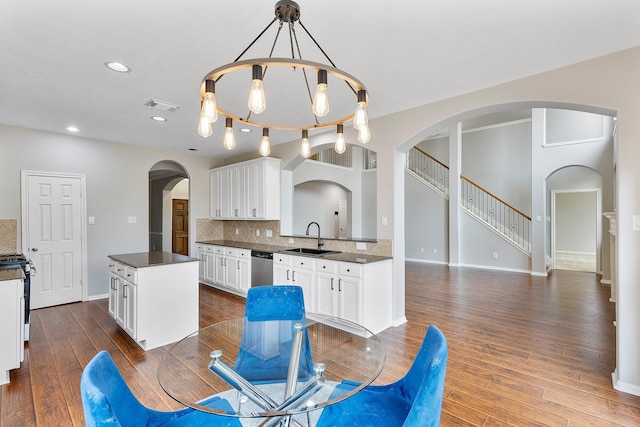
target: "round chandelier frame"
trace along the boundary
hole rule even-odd
[[[206,80],[217,80],[227,74],[241,69],[250,68],[255,65],[259,65],[263,67],[285,67],[300,68],[318,71],[324,69],[327,73],[344,81],[353,89],[355,94],[359,90],[367,90],[362,82],[355,77],[337,68],[317,62],[292,58],[253,58],[246,60],[238,61],[223,65],[211,71],[203,78],[200,93],[201,97],[204,98],[205,92]],[[354,118],[355,112],[333,121],[320,124],[317,120],[313,123],[302,125],[286,125],[259,121],[251,119],[251,114],[247,117],[242,117],[232,113],[220,107],[220,103],[218,100],[217,109],[219,113],[236,121],[250,125],[266,128],[282,130],[320,129],[335,126],[349,121]],[[368,91],[367,93],[367,104],[368,102]]]

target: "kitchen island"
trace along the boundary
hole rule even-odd
[[[128,254],[109,255],[109,313],[123,330],[145,351],[175,342],[199,329],[198,259],[166,252],[144,252]]]

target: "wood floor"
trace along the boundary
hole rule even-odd
[[[383,331],[380,335],[387,349],[387,363],[377,383],[388,383],[402,376],[415,356],[429,324],[437,324],[448,339],[449,353],[442,419],[442,426],[640,426],[640,398],[615,391],[611,384],[611,374],[615,367],[614,306],[608,301],[609,289],[592,273],[557,271],[545,279],[528,275],[407,263],[406,278],[406,324]],[[32,314],[32,334],[21,369],[11,371],[11,383],[0,388],[0,426],[82,426],[83,418],[79,389],[79,378],[83,367],[98,350],[108,350],[134,392],[145,405],[161,410],[173,410],[181,407],[161,390],[156,378],[156,368],[166,349],[160,348],[145,353],[119,329],[108,315],[106,300],[35,310]],[[245,300],[201,285],[200,296],[200,326],[242,315]]]

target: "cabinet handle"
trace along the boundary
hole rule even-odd
[[[221,266],[224,266],[224,258],[220,258],[221,262]]]
[[[343,290],[341,288],[341,285],[342,279],[339,279],[338,284],[339,284],[338,289],[339,291]]]
[[[127,289],[128,285],[125,284],[123,287],[123,298],[127,298]]]
[[[120,272],[124,270],[125,269],[117,269],[118,272]]]
[[[237,269],[240,270],[240,262],[241,261],[237,260]]]
[[[331,289],[333,292],[334,288],[334,279],[332,276],[331,281]]]
[[[239,215],[239,211],[236,207],[235,212],[235,217],[238,217]]]
[[[291,280],[290,279],[289,274],[289,270],[287,270],[287,281]]]
[[[295,278],[295,271],[292,271],[292,280],[294,283],[296,279]]]
[[[257,216],[257,210],[258,209],[254,208],[252,210],[252,216],[255,217]]]

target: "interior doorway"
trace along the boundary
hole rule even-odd
[[[552,256],[554,269],[589,272],[598,272],[599,243],[598,211],[599,189],[583,189],[579,190],[553,190],[552,195]]]
[[[155,164],[149,171],[149,251],[160,251],[177,253],[189,255],[189,220],[188,216],[189,198],[189,180],[185,169],[177,163],[172,161],[163,161]],[[179,209],[181,212],[176,220],[177,235],[174,236],[174,215],[173,200],[181,200]],[[174,237],[178,238],[177,243],[174,247]]]

